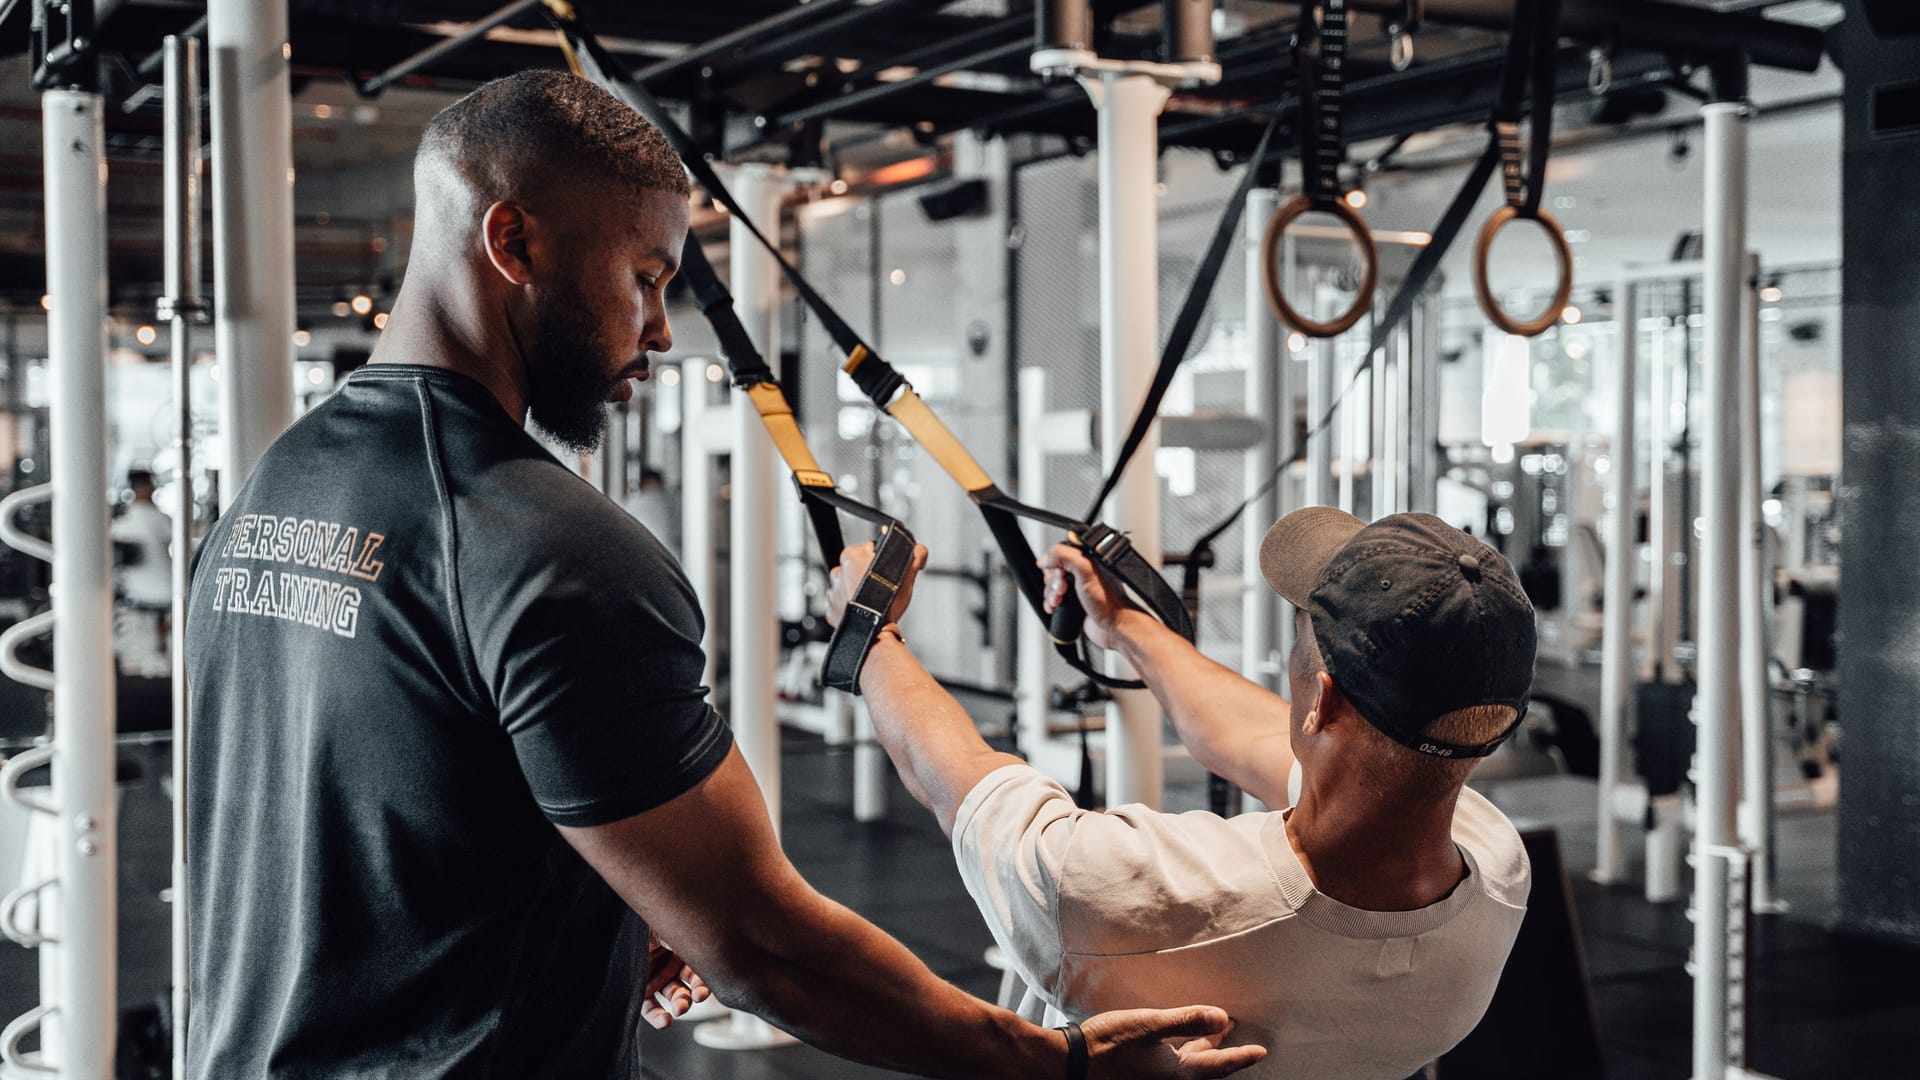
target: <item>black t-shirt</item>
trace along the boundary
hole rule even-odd
[[[553,827],[609,824],[671,800],[710,774],[732,745],[703,688],[702,617],[687,579],[658,540],[531,440],[479,382],[434,368],[374,364],[276,440],[202,546],[193,576],[187,638],[192,730],[189,838],[192,970],[189,1070],[194,1077],[637,1077],[636,1028],[646,930]]]

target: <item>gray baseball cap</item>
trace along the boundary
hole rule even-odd
[[[1371,725],[1408,748],[1441,758],[1477,758],[1492,753],[1517,726],[1529,699],[1537,643],[1534,611],[1510,565],[1498,552],[1431,514],[1394,514],[1369,524],[1333,507],[1313,506],[1294,511],[1271,526],[1263,541],[1259,560],[1263,576],[1275,591],[1308,614],[1323,661],[1339,690]],[[1482,744],[1456,744],[1428,736],[1424,729],[1441,716],[1478,705],[1510,706],[1516,712],[1514,723],[1497,738]]]

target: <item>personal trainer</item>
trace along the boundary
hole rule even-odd
[[[1149,686],[1198,762],[1281,812],[1238,815],[1164,814],[1133,804],[1098,813],[1077,809],[1066,789],[1017,758],[990,750],[965,712],[915,660],[894,623],[882,631],[859,683],[878,734],[913,795],[939,817],[970,893],[1028,989],[1020,1013],[1036,1020],[1189,1000],[1217,1001],[1239,1021],[1235,1037],[1265,1044],[1269,1056],[1246,1075],[1301,1080],[1402,1080],[1464,1038],[1484,1014],[1518,931],[1530,886],[1530,867],[1515,828],[1485,797],[1463,787],[1477,758],[1493,751],[1519,722],[1531,684],[1536,642],[1533,610],[1504,558],[1430,514],[1397,514],[1367,525],[1335,508],[1308,507],[1283,517],[1265,536],[1260,563],[1267,582],[1298,609],[1287,701],[1215,662],[1125,598],[1122,587],[1065,544],[1045,555],[1049,605],[1058,605],[1071,576],[1093,644],[1120,651]],[[849,550],[833,574],[829,618],[837,620],[871,553],[865,546]],[[1298,801],[1287,798],[1295,760],[1303,773]],[[891,616],[899,619],[912,590],[903,588]]]
[[[932,1076],[1069,1078],[1092,1077],[1216,1077],[1259,1058],[1260,1050],[1216,1047],[1232,1021],[1212,1007],[1105,1014],[1069,1031],[1046,1031],[940,981],[892,938],[809,888],[780,851],[757,786],[700,683],[702,615],[680,567],[653,535],[559,463],[522,429],[527,419],[572,451],[598,445],[607,401],[624,399],[671,339],[663,301],[688,229],[688,181],[666,141],[621,102],[581,78],[542,71],[492,82],[441,112],[427,128],[415,162],[416,224],[408,272],[372,361],[271,445],[201,548],[192,585],[188,645],[192,708],[190,1073],[196,1077],[639,1077],[638,1021],[663,1026],[708,990],[840,1055]]]

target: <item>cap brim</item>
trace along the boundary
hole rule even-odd
[[[1305,607],[1321,571],[1332,557],[1366,526],[1352,515],[1333,507],[1309,506],[1289,513],[1274,524],[1265,535],[1260,550],[1260,566],[1263,577],[1275,591],[1297,607]]]

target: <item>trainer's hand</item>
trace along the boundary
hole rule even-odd
[[[1217,1044],[1234,1026],[1225,1010],[1201,1005],[1169,1010],[1126,1010],[1099,1014],[1083,1022],[1080,1028],[1088,1043],[1091,1080],[1201,1080],[1226,1076],[1261,1061],[1267,1055],[1264,1046],[1246,1045],[1223,1049]],[[1166,1040],[1185,1040],[1176,1047]]]
[[[826,617],[830,625],[838,628],[848,604],[874,558],[875,545],[870,542],[846,548],[842,552],[839,566],[830,570]],[[916,576],[927,564],[928,548],[916,543],[910,565],[899,586],[885,622],[896,623],[904,614],[910,602]]]
[[[1067,544],[1057,544],[1039,560],[1039,565],[1046,573],[1046,609],[1050,614],[1064,598],[1069,575],[1079,600],[1086,613],[1085,635],[1092,644],[1103,649],[1113,648],[1116,634],[1115,623],[1121,612],[1137,607],[1128,598],[1122,585],[1092,563],[1080,549]]]
[[[648,975],[641,1007],[642,1016],[654,1029],[664,1029],[670,1026],[674,1018],[684,1015],[695,1002],[705,1001],[712,994],[704,981],[668,946],[650,934]]]

